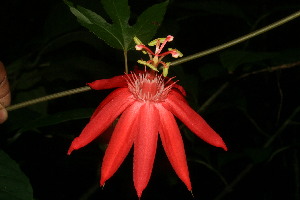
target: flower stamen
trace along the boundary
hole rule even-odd
[[[142,73],[138,74],[132,73],[132,76],[127,76],[126,80],[127,80],[129,90],[137,100],[141,101],[160,102],[164,101],[166,99],[169,92],[172,88],[173,86],[176,82],[169,84],[167,83],[170,83],[170,79],[166,81],[164,77],[160,75],[155,74],[154,76],[146,72],[147,73]]]
[[[149,61],[138,60],[138,63],[143,64],[143,65],[148,67],[155,71],[158,71],[158,68],[159,64],[163,65],[163,76],[165,77],[167,76],[170,63],[166,63],[161,61],[166,55],[170,54],[175,58],[182,57],[183,55],[181,52],[176,49],[169,48],[167,52],[161,53],[162,49],[163,49],[167,42],[173,41],[174,37],[170,35],[169,35],[165,38],[158,38],[148,43],[149,46],[155,46],[155,53],[152,51],[146,46],[136,37],[134,37],[134,40],[136,44],[135,48],[137,49],[135,50],[141,50],[144,54],[148,53],[149,57]]]

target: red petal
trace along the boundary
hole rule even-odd
[[[98,90],[109,89],[119,87],[127,87],[127,82],[124,76],[125,75],[119,75],[121,76],[116,76],[109,79],[103,79],[97,80],[91,83],[86,83],[93,89]]]
[[[121,95],[123,94],[121,93],[125,93],[123,92],[127,90],[125,89],[129,90],[126,88],[120,88],[116,89],[109,94],[100,104],[96,109],[91,117],[92,120],[104,106],[115,98]]]
[[[186,92],[184,88],[180,85],[176,84],[177,83],[174,84],[174,81],[172,79],[176,77],[169,78],[169,77],[164,78],[166,79],[166,82],[170,83],[167,85],[172,84],[174,85],[172,86],[172,87],[178,90],[182,95],[186,96]]]
[[[127,91],[129,90],[127,88],[123,88],[119,95],[114,98],[113,98],[100,110],[96,110],[97,114],[90,121],[83,130],[80,135],[80,136],[74,139],[68,151],[68,154],[71,154],[72,151],[80,148],[86,145],[96,138],[97,137],[105,130],[106,130],[113,121],[131,104],[135,101],[131,97],[130,99],[131,93]]]
[[[201,116],[197,113],[184,101],[182,97],[179,93],[171,91],[169,94],[163,105],[164,107],[170,111],[178,118],[193,132],[199,137],[206,142],[214,146],[223,148],[227,152],[227,148],[224,142],[220,136],[211,128]]]
[[[113,133],[107,149],[104,156],[101,171],[101,177],[100,184],[103,185],[117,170],[129,152],[134,140],[134,138],[137,132],[136,130],[137,122],[137,117],[139,116],[140,108],[143,104],[136,102],[125,110],[118,122]]]
[[[182,95],[186,96],[186,92],[183,87],[177,84],[174,84],[173,87],[174,88],[178,89],[182,94]]]
[[[134,144],[134,160],[133,173],[133,177],[135,188],[137,192],[138,197],[141,197],[143,191],[146,187],[149,181],[151,174],[155,157],[157,144],[158,132],[158,123],[159,115],[157,110],[155,106],[151,103],[146,102],[141,108],[139,116],[138,127],[138,132],[135,139]]]
[[[192,190],[189,174],[186,158],[183,141],[177,124],[175,119],[172,113],[167,110],[162,106],[158,103],[157,108],[159,111],[161,125],[159,131],[163,146],[169,160],[176,173],[178,176],[185,184],[190,191]]]

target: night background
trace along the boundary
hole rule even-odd
[[[178,120],[184,142],[193,190],[193,196],[174,172],[159,141],[151,179],[142,196],[141,200],[156,199],[242,200],[300,199],[300,27],[300,17],[277,28],[234,46],[200,58],[170,67],[170,77],[175,76],[187,92],[187,100],[192,108],[198,112],[224,140],[228,148],[227,152],[203,142]],[[0,126],[0,199],[6,200],[54,200],[138,199],[132,180],[132,151],[127,157],[115,175],[107,181],[104,188],[99,187],[100,167],[112,127],[103,136],[68,156],[67,151],[73,139],[78,136],[96,107],[112,90],[88,91],[10,111],[8,120]],[[112,48],[80,24],[65,3],[59,0],[27,1],[11,0],[0,3],[0,60],[5,66],[8,76],[13,104],[59,92],[80,87],[97,79],[109,78],[124,73],[124,59],[122,50]],[[174,41],[168,46],[179,49],[185,57],[237,38],[272,23],[300,10],[300,2],[296,0],[258,0],[246,1],[228,0],[209,1],[195,0],[186,1],[170,0],[162,22],[153,21],[153,26],[157,26],[158,30],[153,38],[174,35]],[[165,1],[128,0],[131,12],[130,25],[135,24],[138,17],[144,10],[153,5]],[[108,15],[103,8],[100,0],[74,0],[74,5],[80,5],[95,12],[111,22]],[[131,49],[128,53],[129,70],[133,70],[137,60],[145,55]]]

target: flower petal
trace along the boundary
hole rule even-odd
[[[182,86],[177,84],[174,84],[173,87],[174,88],[178,89],[182,94],[182,95],[186,96],[186,92]]]
[[[220,136],[209,126],[203,118],[190,107],[179,93],[173,91],[169,93],[168,97],[163,104],[164,107],[171,112],[178,118],[193,132],[199,137],[206,142],[214,146],[223,148],[227,152],[227,148],[224,142]]]
[[[93,116],[93,117],[83,130],[80,135],[80,136],[74,139],[68,151],[69,156],[70,155],[72,151],[80,148],[86,145],[96,138],[97,137],[105,130],[106,130],[113,121],[130,105],[134,102],[134,99],[130,98],[131,94],[128,90],[127,88],[122,88],[119,93],[118,96],[116,96],[109,101],[101,110],[96,110],[97,114]]]
[[[93,89],[98,90],[108,89],[120,87],[125,87],[127,86],[127,82],[124,76],[125,75],[119,75],[121,76],[116,76],[109,79],[103,79],[97,80],[86,84],[89,86]]]
[[[99,105],[96,109],[91,117],[92,120],[104,106],[111,101],[117,97],[123,95],[124,92],[125,94],[127,88],[119,88],[117,89],[116,89],[109,94]]]
[[[159,115],[157,110],[153,103],[146,102],[141,108],[140,111],[138,124],[136,128],[138,128],[138,132],[135,139],[134,144],[134,155],[133,178],[136,191],[139,198],[141,197],[143,191],[146,187],[149,181],[151,174],[155,157],[157,145],[158,133],[158,123]]]
[[[184,182],[188,189],[190,192],[192,188],[189,176],[189,173],[186,158],[183,141],[177,124],[175,119],[172,113],[165,109],[162,105],[158,104],[156,104],[158,111],[159,109],[160,121],[161,123],[159,131],[160,137],[161,138],[164,149],[171,164],[179,178]]]
[[[107,180],[115,173],[129,152],[134,140],[135,136],[137,132],[136,128],[141,105],[143,104],[136,102],[127,108],[121,116],[116,126],[104,156],[101,171],[101,176],[100,185],[104,185]]]
[[[175,83],[178,82],[176,81],[174,82],[172,79],[176,78],[174,77],[169,78],[171,77],[165,77],[165,79],[168,84],[168,85],[172,85],[172,87],[176,89],[184,96],[186,96],[186,92],[184,88],[180,85]]]

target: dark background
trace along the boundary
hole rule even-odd
[[[288,69],[272,70],[272,67],[300,62],[300,19],[296,19],[282,26],[264,34],[225,50],[174,67],[170,74],[177,77],[188,92],[188,101],[196,111],[224,85],[216,99],[200,113],[215,130],[221,135],[228,146],[228,153],[208,145],[195,136],[183,126],[181,130],[185,144],[193,190],[194,199],[258,200],[281,199],[300,199],[299,165],[300,85],[300,64]],[[35,199],[47,200],[80,199],[137,199],[132,180],[132,152],[114,176],[108,181],[103,189],[99,188],[99,171],[107,138],[102,138],[68,156],[66,152],[73,138],[79,135],[93,110],[110,91],[90,91],[80,94],[74,95],[9,112],[9,120],[0,127],[0,144],[2,149],[18,162],[21,168],[31,181]],[[34,98],[82,86],[96,79],[106,78],[123,73],[123,62],[122,52],[111,48],[80,25],[64,3],[57,0],[30,1],[11,0],[0,3],[0,59],[6,66],[10,81],[13,104]],[[170,1],[165,18],[157,33],[158,38],[170,34],[175,37],[172,47],[176,47],[186,56],[229,41],[276,21],[300,9],[299,1],[250,0],[252,1],[176,1]],[[154,169],[148,186],[143,193],[142,199],[193,199],[191,194],[177,177],[159,144]],[[132,22],[145,8],[161,1],[141,1],[131,0]],[[103,13],[99,0],[80,2],[98,12]],[[129,55],[129,65],[132,69],[140,55],[132,51]],[[249,73],[264,69],[269,69],[264,72],[251,75]]]

